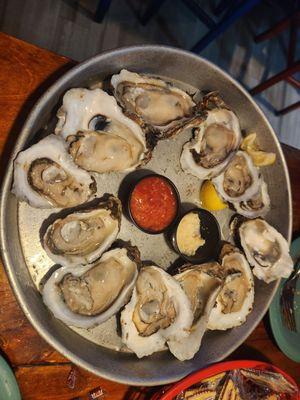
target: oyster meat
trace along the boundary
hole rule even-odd
[[[56,127],[55,133],[63,136],[69,143],[69,151],[74,160],[77,165],[86,170],[101,173],[113,171],[131,171],[141,164],[147,162],[150,157],[155,142],[151,142],[150,135],[145,135],[140,126],[132,120],[124,115],[121,109],[117,104],[115,98],[98,88],[91,90],[83,88],[74,88],[66,92],[63,99],[63,104],[57,114],[59,121]]]
[[[25,201],[34,207],[41,208],[47,208],[56,207],[60,208],[73,207],[88,201],[96,191],[96,183],[89,173],[81,169],[74,163],[72,158],[67,151],[67,145],[61,138],[54,135],[49,135],[29,148],[20,152],[14,161],[14,179],[12,191],[19,199]]]
[[[98,199],[98,203],[91,208],[69,213],[62,218],[57,218],[47,229],[42,241],[43,246],[49,257],[56,263],[63,265],[74,265],[91,263],[101,256],[101,255],[115,240],[120,229],[122,213],[121,203],[119,199],[111,195]]]
[[[234,154],[238,147],[241,139],[241,132],[238,118],[224,103],[219,96],[213,93],[208,95],[204,99],[202,111],[203,115],[198,124],[194,124],[193,133],[194,137],[184,145],[180,160],[182,169],[186,172],[202,179],[208,179],[217,176],[226,166]],[[210,108],[207,110],[208,104]]]
[[[183,268],[183,272],[175,275],[175,279],[179,282],[191,303],[193,315],[193,323],[188,336],[177,338],[169,344],[170,351],[181,361],[187,360],[193,358],[196,353],[199,349],[201,344],[202,338],[207,328],[208,319],[224,280],[224,275],[221,266],[215,262],[198,265],[188,265]]]
[[[270,199],[266,182],[261,178],[259,187],[258,192],[249,199],[245,201],[238,202],[234,202],[233,205],[235,209],[239,214],[249,218],[263,217],[267,214],[270,208]]]
[[[140,358],[165,349],[166,342],[170,347],[172,342],[187,336],[193,320],[193,316],[189,300],[177,281],[162,269],[155,266],[148,266],[140,270],[130,302],[125,307],[121,314],[122,340],[126,346],[134,352]]]
[[[261,183],[258,169],[254,165],[249,155],[242,151],[238,151],[228,164],[226,168],[219,176],[215,177],[212,181],[218,192],[224,200],[232,203],[246,201],[252,198],[258,191]]]
[[[248,315],[252,311],[254,300],[254,283],[251,269],[244,255],[236,248],[228,243],[222,246],[220,261],[227,276],[225,283],[219,293],[214,306],[210,314],[208,324],[208,329],[215,330],[226,330],[240,325],[244,323]]]
[[[282,277],[287,278],[291,273],[293,269],[293,261],[289,253],[289,246],[285,238],[273,227],[264,220],[259,218],[246,221],[240,224],[239,229],[239,233],[240,241],[248,261],[253,267],[253,274],[268,283]]]
[[[157,132],[160,138],[168,138],[175,134],[180,130],[186,127],[193,115],[193,109],[195,105],[190,95],[172,84],[161,79],[131,72],[123,69],[120,73],[112,76],[111,81],[116,99],[128,115],[139,121],[140,124],[152,127]]]
[[[69,267],[62,267],[55,271],[46,283],[43,289],[43,301],[56,317],[68,325],[83,328],[91,328],[104,322],[119,311],[120,309],[129,299],[138,274],[138,267],[140,262],[138,249],[134,247],[116,248],[105,253],[101,256],[100,260],[93,264],[85,266]]]

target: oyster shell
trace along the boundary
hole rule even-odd
[[[43,289],[43,301],[52,312],[54,316],[69,325],[84,328],[91,328],[102,323],[118,312],[120,309],[129,299],[138,274],[138,266],[140,262],[139,255],[137,248],[133,247],[127,248],[116,248],[105,253],[101,257],[96,263],[87,266],[67,267],[62,267],[55,271],[46,283]]]
[[[189,300],[177,281],[171,276],[159,267],[153,266],[149,266],[141,269],[130,301],[121,314],[122,340],[126,346],[134,352],[140,358],[165,349],[165,342],[170,346],[172,342],[188,335],[193,320],[193,316]]]
[[[215,185],[216,189],[223,199],[232,203],[237,202],[246,201],[252,198],[257,193],[261,183],[258,169],[254,165],[249,155],[242,151],[238,151],[231,160],[224,171],[218,176],[212,179],[213,184]]]
[[[181,166],[184,171],[201,179],[208,179],[217,176],[226,166],[234,154],[238,147],[241,139],[241,134],[239,121],[234,112],[229,109],[218,95],[211,93],[204,98],[202,111],[203,117],[194,123],[193,133],[194,137],[184,145],[180,160]]]
[[[138,120],[141,125],[151,126],[157,132],[160,138],[167,138],[172,136],[185,127],[190,121],[190,119],[193,115],[193,109],[195,105],[190,95],[172,84],[161,79],[131,72],[123,69],[120,73],[112,76],[111,81],[114,91],[114,95],[118,102],[129,116]]]
[[[269,197],[267,185],[263,179],[261,178],[259,187],[258,192],[249,199],[245,201],[238,202],[234,202],[233,205],[235,209],[239,214],[249,218],[263,217],[267,214],[270,208],[270,197]]]
[[[70,145],[69,151],[73,158],[75,163],[86,170],[100,173],[112,171],[131,171],[141,164],[147,162],[151,155],[151,151],[155,143],[151,142],[149,134],[146,136],[138,124],[123,114],[114,97],[110,95],[98,88],[91,90],[83,88],[73,88],[66,92],[63,98],[63,104],[57,114],[59,121],[54,132],[64,137]]]
[[[210,314],[208,324],[208,329],[215,330],[226,330],[240,325],[244,323],[248,315],[252,311],[254,300],[254,283],[251,269],[244,255],[236,248],[228,243],[228,244],[223,245],[220,258],[221,263],[227,276],[225,283],[217,297],[215,305]]]
[[[63,265],[74,265],[91,263],[101,256],[102,253],[113,243],[117,236],[120,228],[122,213],[121,201],[112,195],[108,195],[98,200],[98,203],[91,208],[85,209],[67,214],[64,218],[58,218],[48,227],[42,241],[42,244],[49,257],[56,263]]]
[[[176,340],[169,344],[170,351],[181,361],[191,359],[199,349],[201,344],[202,338],[207,328],[208,319],[224,280],[224,275],[221,266],[215,262],[198,265],[188,265],[184,267],[184,271],[179,274],[175,275],[175,278],[180,284],[187,296],[192,306],[193,316],[193,324],[187,337],[177,338]]]
[[[273,227],[264,220],[259,218],[250,220],[241,223],[239,227],[239,233],[240,241],[248,261],[254,268],[253,273],[254,275],[268,283],[282,277],[287,278],[291,273],[293,269],[293,261],[289,253],[289,246],[285,238]]]
[[[67,151],[67,145],[61,138],[54,135],[49,135],[29,148],[20,152],[14,161],[14,179],[12,191],[19,199],[25,201],[34,207],[41,208],[47,208],[56,207],[60,208],[73,207],[88,201],[96,191],[96,185],[94,180],[89,173],[81,169],[74,163],[72,158]]]

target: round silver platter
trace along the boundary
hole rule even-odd
[[[18,152],[52,131],[56,123],[55,114],[61,103],[63,94],[71,87],[91,87],[124,68],[165,78],[192,94],[199,90],[204,91],[217,90],[226,102],[238,115],[242,129],[246,132],[257,132],[260,147],[277,153],[276,165],[263,168],[262,172],[268,185],[271,201],[271,209],[266,219],[290,241],[292,216],[290,184],[287,169],[280,145],[270,125],[260,110],[245,90],[229,76],[208,61],[185,51],[161,46],[138,46],[107,52],[78,65],[62,77],[41,97],[29,116],[20,135],[6,173],[1,196],[1,244],[4,261],[10,281],[19,302],[28,319],[44,339],[70,360],[94,373],[111,380],[133,385],[158,385],[175,381],[195,370],[226,357],[242,343],[263,317],[277,288],[277,282],[268,285],[256,280],[255,285],[255,305],[245,324],[240,327],[226,331],[206,332],[201,348],[191,361],[179,362],[167,350],[140,360],[122,346],[115,317],[95,328],[88,330],[68,327],[54,317],[43,303],[40,293],[42,279],[53,264],[41,247],[39,234],[42,221],[59,210],[38,210],[18,201],[10,192],[13,170],[12,160]],[[178,188],[182,202],[187,208],[191,204],[200,206],[199,199],[200,180],[182,172],[179,161],[182,146],[192,135],[188,129],[173,139],[159,142],[153,153],[151,161],[145,166],[144,170],[157,172],[170,178]],[[124,215],[119,238],[130,241],[140,249],[143,261],[151,261],[165,269],[178,262],[178,257],[166,241],[164,235],[148,235],[137,229]],[[98,194],[111,193],[124,196],[129,177],[118,173],[97,176]],[[223,238],[229,239],[228,221],[232,213],[228,210],[215,212],[221,227]],[[134,173],[138,175],[146,172],[140,170]]]

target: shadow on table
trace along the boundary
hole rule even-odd
[[[151,400],[153,397],[155,393],[159,392],[159,391],[162,387],[160,386],[158,387],[152,387],[142,388],[130,387],[126,393],[124,399],[125,400]]]
[[[225,360],[242,360],[242,359],[262,361],[263,362],[272,363],[271,360],[258,350],[249,346],[245,344],[243,344],[237,349]],[[267,313],[263,319],[263,321],[264,327],[272,344],[278,348],[279,350],[279,348],[273,335],[273,334],[270,323],[269,314]]]
[[[60,67],[50,75],[40,84],[28,98],[22,106],[18,114],[8,135],[5,143],[0,161],[0,183],[1,185],[13,149],[22,128],[32,108],[37,101],[46,90],[65,73],[73,67],[77,63],[74,61],[69,61],[64,65]]]
[[[239,347],[239,348],[228,357],[227,356],[226,361],[239,360],[252,360],[264,362],[269,363],[271,363],[270,359],[258,350],[250,346],[243,344]]]
[[[263,319],[263,323],[266,331],[268,335],[270,340],[272,341],[273,345],[277,347],[280,350],[278,346],[274,336],[273,333],[271,326],[269,315],[269,313],[267,313]]]

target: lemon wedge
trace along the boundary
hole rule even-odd
[[[207,180],[202,184],[200,191],[200,199],[202,207],[208,210],[209,211],[217,211],[222,210],[228,207],[226,203],[223,202],[223,201],[218,194],[214,186],[211,181]]]
[[[271,165],[275,162],[276,158],[276,154],[274,153],[269,152],[265,152],[259,149],[256,138],[256,133],[252,133],[248,135],[242,140],[241,146],[240,146],[242,150],[246,151],[252,159],[253,163],[258,167]]]
[[[261,166],[268,166],[274,164],[274,163],[276,159],[276,154],[274,153],[268,153],[263,151],[257,150],[259,151],[253,150],[248,150],[248,153],[252,159],[255,165],[256,166],[260,167]]]
[[[240,148],[245,151],[247,151],[247,148],[250,148],[254,150],[258,150],[257,140],[256,139],[257,134],[256,133],[252,133],[243,138],[243,139],[241,143]]]

